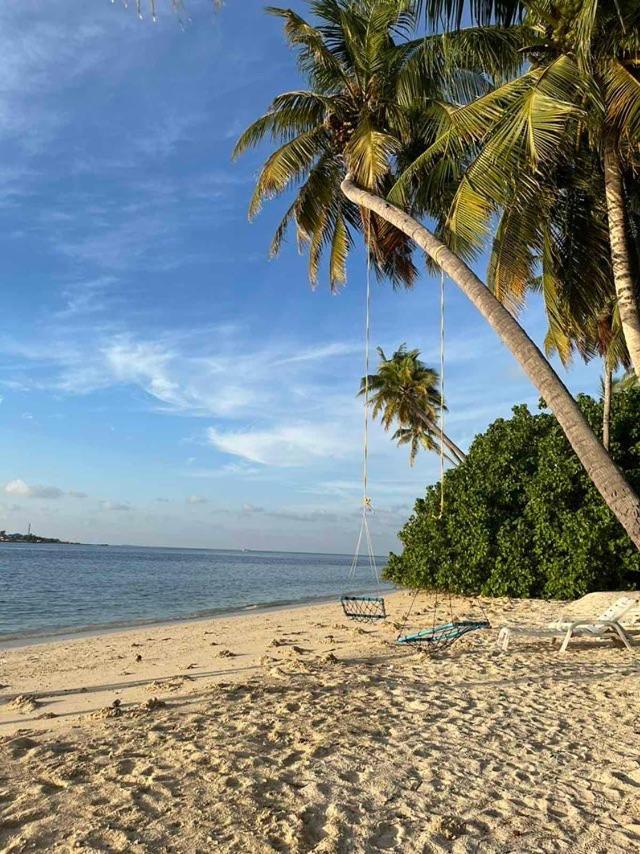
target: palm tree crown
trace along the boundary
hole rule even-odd
[[[382,195],[393,185],[397,164],[408,163],[434,140],[439,124],[435,119],[449,99],[468,101],[490,89],[490,73],[514,62],[517,38],[503,28],[468,30],[443,41],[443,37],[409,39],[421,4],[411,0],[310,0],[309,7],[318,25],[312,25],[291,9],[271,8],[267,11],[284,19],[286,38],[297,52],[299,68],[310,84],[310,90],[286,92],[275,98],[268,111],[242,134],[233,152],[236,157],[268,136],[281,143],[263,165],[250,206],[250,218],[258,212],[263,201],[283,193],[290,185],[298,185],[295,197],[275,233],[270,252],[276,255],[289,226],[294,223],[298,242],[309,244],[309,278],[316,283],[322,252],[329,252],[329,281],[334,289],[346,280],[346,261],[355,231],[362,231],[379,273],[397,284],[412,285],[417,272],[411,257],[411,243],[404,234],[378,217],[362,211],[342,195],[339,183],[348,171],[360,185]]]
[[[380,362],[376,373],[362,378],[359,394],[363,395],[368,391],[373,418],[379,418],[384,428],[388,430],[397,425],[393,438],[400,444],[410,444],[410,462],[414,463],[419,447],[438,451],[440,434],[439,421],[439,411],[443,403],[438,384],[439,380],[438,373],[420,360],[420,350],[408,350],[404,343],[388,359],[382,349],[378,348]],[[454,461],[458,462],[466,456],[444,433],[442,438]]]
[[[640,7],[635,0],[524,0],[527,13],[522,28],[524,66],[520,75],[474,102],[450,111],[434,144],[419,156],[391,192],[391,197],[404,203],[447,162],[464,163],[465,169],[440,232],[451,248],[468,259],[476,255],[494,229],[496,212],[500,215],[489,271],[489,283],[497,296],[517,311],[528,289],[543,289],[552,325],[557,302],[564,302],[581,326],[595,322],[617,298],[620,320],[633,362],[640,365],[640,318],[633,284],[640,270],[637,236],[640,232],[638,171],[640,167],[640,67],[636,56],[640,41]],[[611,212],[623,221],[616,231]]]

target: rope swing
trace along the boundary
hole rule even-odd
[[[364,394],[363,453],[362,480],[363,488],[360,528],[348,577],[353,580],[358,566],[361,548],[364,540],[370,570],[379,588],[380,577],[374,552],[368,517],[373,511],[371,499],[368,494],[369,387],[370,339],[371,317],[371,284],[370,213],[367,217],[367,256],[364,364],[365,369]],[[347,617],[356,621],[367,622],[386,619],[385,601],[383,597],[341,596],[341,604],[344,612]]]
[[[419,591],[416,589],[396,640],[399,645],[418,647],[433,657],[443,654],[456,641],[470,632],[491,627],[480,602],[478,603],[483,616],[483,620],[454,620],[452,598],[450,593],[448,597],[449,609],[448,623],[436,624],[439,598],[438,590],[435,591],[432,626],[411,634],[404,634],[404,630],[412,611]],[[445,272],[440,267],[440,405],[439,409],[440,425],[439,433],[440,443],[439,451],[440,465],[440,503],[438,520],[443,520],[445,508],[445,486],[444,482],[445,468],[444,436],[445,432]]]

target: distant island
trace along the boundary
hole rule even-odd
[[[5,531],[0,531],[0,543],[27,543],[50,544],[79,545],[79,543],[65,541],[55,538],[51,538],[39,536],[32,533],[24,534],[17,533],[9,534]]]

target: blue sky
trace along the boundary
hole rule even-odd
[[[301,87],[295,65],[282,40],[280,23],[264,14],[262,1],[231,0],[215,15],[208,0],[190,0],[191,21],[182,27],[161,1],[157,25],[110,0],[25,0],[0,6],[0,231],[3,298],[0,337],[0,528],[24,530],[28,522],[41,534],[88,541],[161,545],[349,551],[357,534],[360,488],[362,411],[355,394],[362,371],[364,270],[361,252],[351,259],[348,285],[338,296],[308,287],[305,262],[290,241],[276,262],[266,259],[270,237],[286,201],[271,203],[252,225],[246,219],[247,202],[264,149],[232,163],[229,155],[236,136],[280,91]],[[449,283],[447,287],[447,431],[463,447],[488,423],[522,400],[536,406],[537,394],[476,312]],[[377,552],[389,550],[415,499],[438,474],[438,457],[424,454],[410,470],[406,455],[376,426],[371,437],[371,494],[376,511],[372,524]],[[421,348],[427,363],[438,365],[437,282],[424,274],[413,292],[393,292],[388,285],[374,288],[372,343],[391,351],[402,342]],[[573,390],[597,390],[597,368],[576,364],[566,379]],[[538,304],[525,314],[526,325],[539,341],[544,328]]]

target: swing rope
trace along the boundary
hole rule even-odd
[[[415,604],[419,589],[416,588],[396,639],[397,644],[416,645],[435,656],[445,651],[457,640],[469,632],[488,627],[490,625],[481,602],[478,600],[483,616],[482,620],[454,621],[452,594],[448,593],[449,611],[448,623],[437,624],[437,615],[440,596],[437,588],[435,592],[431,628],[422,630],[412,635],[405,635],[404,631]],[[440,267],[440,310],[439,314],[440,326],[440,395],[439,418],[440,498],[438,521],[443,519],[445,508],[445,486],[444,482],[445,466],[444,436],[445,432],[445,340],[446,336],[445,317],[445,271]]]
[[[354,555],[348,577],[353,578],[357,569],[362,541],[364,537],[370,567],[378,586],[380,582],[379,570],[376,562],[371,534],[368,522],[368,515],[372,510],[372,503],[368,493],[369,422],[369,380],[370,358],[371,312],[371,252],[370,248],[371,224],[370,213],[367,217],[367,257],[366,280],[366,298],[364,348],[364,401],[362,477],[363,489],[361,523]]]
[[[354,554],[349,573],[349,579],[354,577],[358,566],[361,547],[364,539],[370,568],[379,588],[380,577],[373,546],[368,517],[373,508],[368,492],[369,381],[371,314],[371,263],[370,236],[371,221],[369,213],[367,219],[367,252],[364,366],[365,370],[364,387],[363,459],[362,468],[362,483],[363,487],[361,521]],[[358,622],[368,622],[387,619],[384,598],[380,595],[375,596],[341,596],[341,602],[345,616]]]

